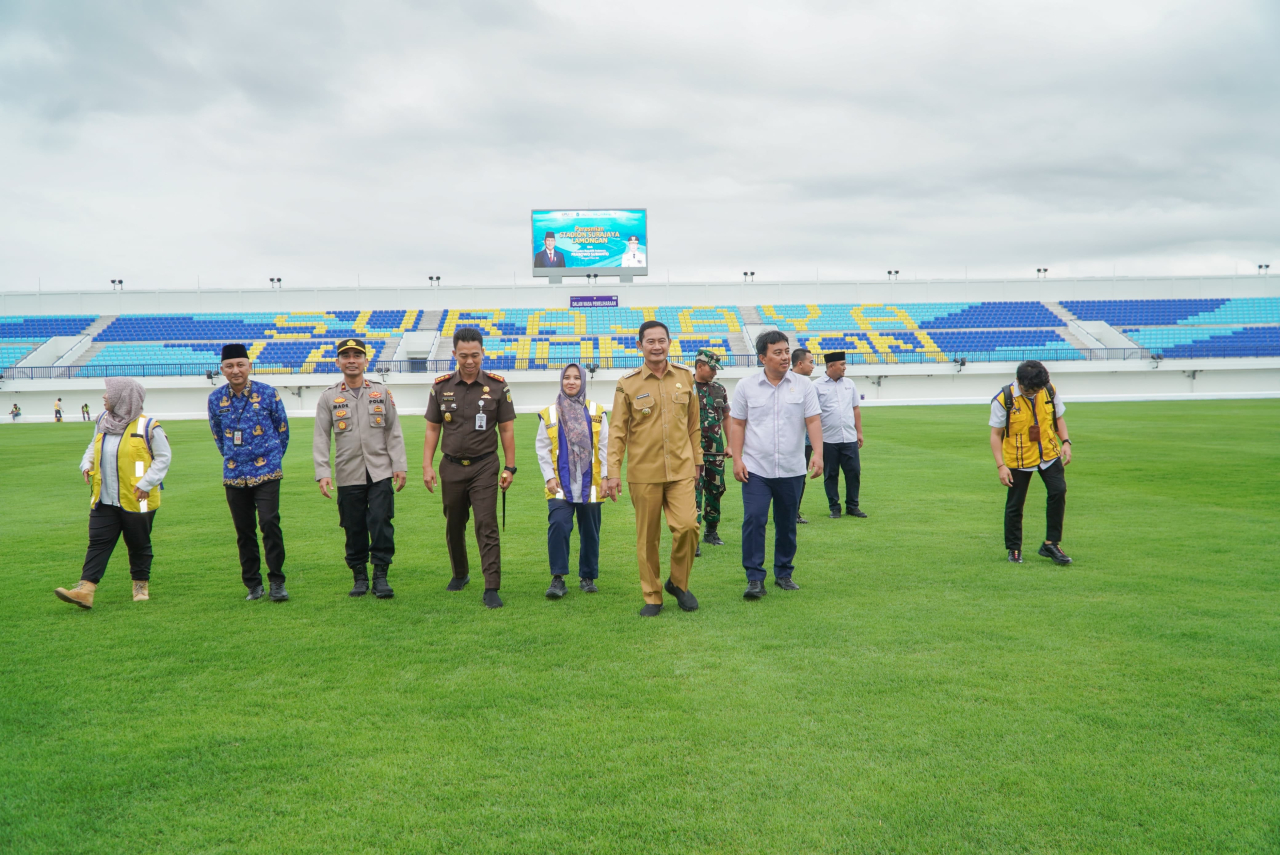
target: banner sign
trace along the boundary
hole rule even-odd
[[[648,270],[647,213],[645,209],[619,210],[532,210],[532,265],[535,276],[570,275],[567,270],[572,269],[575,274],[596,270],[611,270],[615,273],[646,275]]]
[[[583,296],[579,297],[571,296],[570,301],[570,309],[587,308],[613,308],[619,306],[618,296]]]

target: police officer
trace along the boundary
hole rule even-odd
[[[724,423],[728,413],[729,401],[726,388],[715,380],[720,364],[720,356],[706,348],[698,350],[695,359],[695,382],[700,408],[701,442],[704,465],[702,475],[697,481],[696,498],[699,525],[703,527],[703,540],[711,545],[725,545],[717,532],[721,514],[721,499],[726,489],[725,472],[725,459],[728,455]],[[700,556],[700,544],[694,556]]]
[[[628,489],[635,510],[638,563],[645,605],[639,615],[651,617],[661,614],[663,589],[674,597],[683,611],[697,610],[697,599],[687,588],[698,540],[698,530],[695,482],[702,473],[701,429],[693,373],[685,366],[667,360],[671,336],[665,324],[652,319],[641,324],[637,336],[645,360],[642,366],[621,376],[616,387],[608,441],[607,478],[603,486],[603,495],[616,501],[621,489],[622,459],[626,452]],[[664,509],[672,538],[669,579],[662,585],[658,554],[661,518]]]
[[[490,609],[504,606],[499,594],[501,579],[500,537],[497,513],[498,488],[505,492],[515,476],[515,411],[509,388],[501,376],[480,370],[484,358],[482,334],[475,328],[457,328],[453,338],[453,354],[458,370],[438,377],[432,387],[425,416],[427,422],[423,460],[423,483],[433,493],[438,479],[433,466],[435,452],[443,433],[442,460],[439,474],[452,576],[446,590],[460,591],[470,582],[465,532],[471,509],[475,512],[475,532],[485,580],[484,605]],[[499,471],[497,448],[500,436],[505,466]]]
[[[393,398],[385,385],[368,380],[363,376],[368,364],[368,350],[362,340],[348,338],[339,342],[336,363],[344,379],[323,391],[317,404],[313,443],[315,477],[325,498],[330,498],[334,480],[331,474],[330,435],[332,431],[336,453],[337,500],[340,523],[346,534],[346,561],[353,573],[354,585],[348,596],[360,597],[369,592],[368,560],[374,564],[373,591],[378,599],[388,599],[395,595],[386,578],[394,553],[394,494],[405,487],[407,475],[406,449]]]

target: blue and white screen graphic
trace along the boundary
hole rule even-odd
[[[609,268],[632,268],[641,273],[648,269],[647,212],[643,209],[623,210],[533,210],[532,215],[532,250],[535,275],[552,275],[542,271],[557,268],[571,268],[578,270]]]

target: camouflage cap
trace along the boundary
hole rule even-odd
[[[711,367],[718,369],[720,366],[720,356],[711,350],[706,348],[698,350],[695,357],[695,362],[702,362],[706,363]]]

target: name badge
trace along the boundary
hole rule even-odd
[[[475,428],[478,432],[486,429],[487,422],[487,418],[486,414],[482,412],[477,414],[475,418]]]
[[[243,432],[237,429],[233,433],[233,445],[238,447],[242,445]]]

